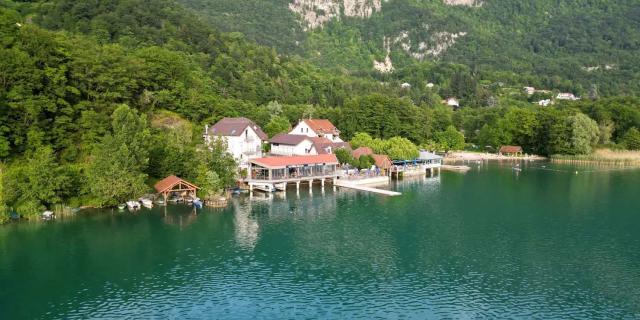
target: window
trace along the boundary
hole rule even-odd
[[[301,128],[301,133],[304,133],[304,128],[301,127],[300,130]]]

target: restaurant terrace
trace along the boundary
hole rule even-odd
[[[318,180],[323,184],[326,179],[337,179],[339,174],[337,168],[339,162],[334,154],[319,154],[321,155],[270,157],[251,159],[249,163],[248,177],[244,180],[249,184],[251,191],[256,186],[262,186],[265,184],[271,184],[278,188],[286,188],[286,183],[296,183],[298,188],[301,181],[308,181],[311,185],[314,180]]]

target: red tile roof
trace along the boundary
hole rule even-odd
[[[334,154],[319,154],[321,155],[301,156],[271,157],[252,159],[251,163],[268,168],[283,168],[287,166],[313,165],[318,164],[338,164],[338,160]]]
[[[329,120],[325,119],[305,119],[307,120],[303,120],[311,129],[317,133],[323,133],[321,134],[328,133],[335,134],[335,135],[339,134],[339,131]]]
[[[158,193],[172,189],[172,188],[180,183],[182,183],[186,185],[195,189],[200,189],[197,186],[178,177],[174,175],[171,175],[155,184],[154,187]]]
[[[251,127],[262,140],[267,140],[268,136],[262,131],[262,129],[249,119],[242,117],[238,118],[224,118],[219,121],[213,126],[209,130],[208,134],[215,136],[238,136],[242,135],[244,131],[247,127]]]
[[[363,155],[371,155],[373,154],[373,150],[371,148],[367,147],[360,147],[358,148],[352,152],[352,156],[357,159],[358,159]]]
[[[376,167],[383,169],[387,169],[391,167],[393,163],[389,157],[390,156],[384,155],[373,154],[370,156],[374,159]]]

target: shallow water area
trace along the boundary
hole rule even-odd
[[[26,223],[0,227],[0,319],[153,318],[279,319],[302,318],[481,318],[564,319],[589,318],[634,319],[640,316],[640,171],[551,164],[543,162],[521,162],[522,171],[513,171],[513,162],[472,162],[468,173],[443,172],[436,178],[408,178],[394,183],[389,188],[404,194],[394,198],[325,186],[324,192],[316,185],[310,194],[307,186],[268,196],[257,191],[252,198],[244,195],[234,198],[228,208],[197,210],[183,204],[144,209],[134,214],[112,210],[86,211],[73,218],[47,223]]]

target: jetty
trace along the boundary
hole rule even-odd
[[[464,165],[442,165],[441,168],[442,170],[449,171],[460,172],[465,173],[471,169],[471,167]]]
[[[398,196],[403,195],[399,192],[375,188],[357,184],[347,180],[338,180],[333,184],[336,186],[352,189],[362,191],[375,193],[388,196]]]

